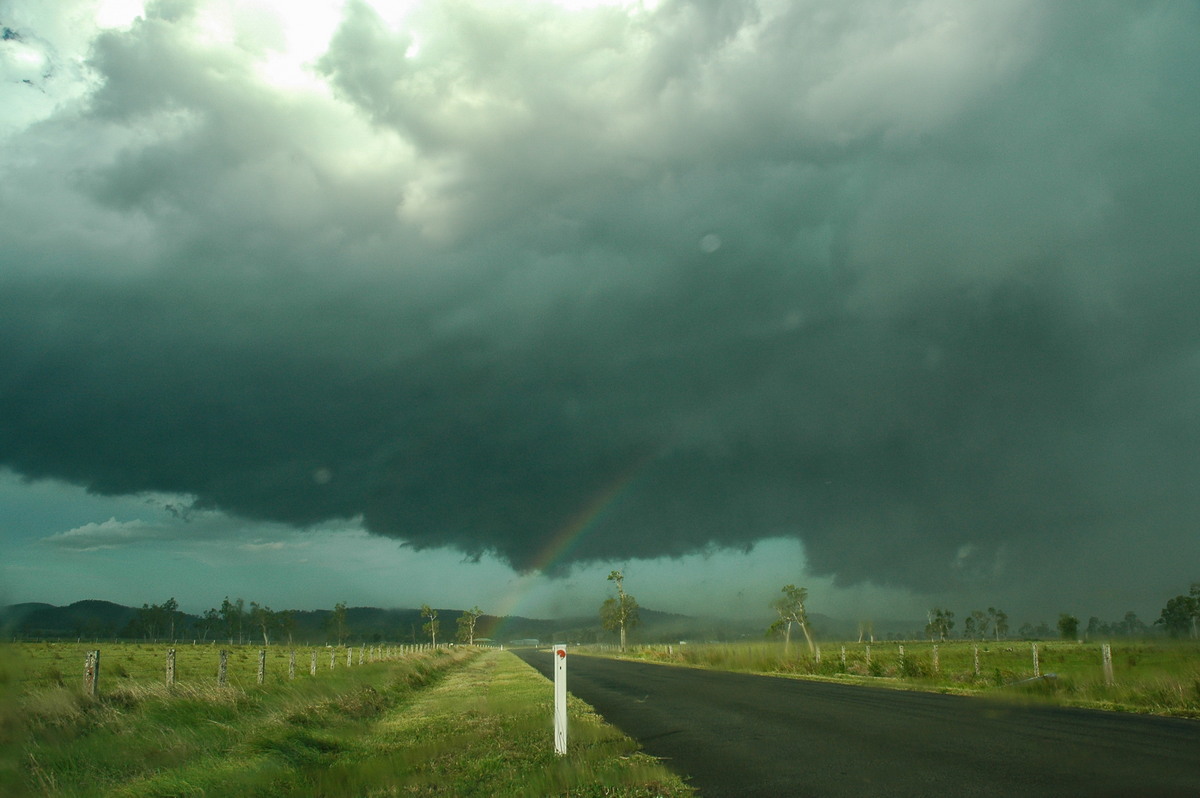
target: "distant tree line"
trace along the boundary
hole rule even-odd
[[[182,632],[188,617],[178,610],[178,601],[173,597],[160,604],[143,604],[130,621],[125,630],[126,636],[150,639],[165,638],[174,639],[177,627]]]
[[[267,606],[251,601],[248,608],[242,597],[232,601],[226,595],[219,608],[210,608],[190,622],[190,628],[201,640],[222,639],[244,643],[249,639],[260,639],[267,646],[275,636],[284,637],[291,642],[295,627],[295,611],[273,611]],[[179,611],[177,601],[173,597],[160,605],[142,605],[126,630],[127,636],[155,639],[159,638],[174,639],[188,630],[188,616]]]
[[[172,640],[184,636],[193,636],[200,641],[225,640],[239,644],[261,641],[264,646],[278,641],[292,644],[297,628],[297,610],[274,611],[268,606],[252,601],[248,603],[242,598],[230,599],[227,595],[219,606],[206,610],[197,618],[180,611],[174,596],[161,604],[143,604],[120,632],[122,637],[152,640],[163,639]],[[380,641],[385,635],[378,631],[366,634],[360,629],[356,635],[349,618],[350,609],[345,602],[338,602],[321,623],[321,631],[340,646],[346,644],[354,636]],[[437,644],[440,628],[437,610],[423,604],[418,613],[426,620],[419,633],[414,625],[406,631],[396,627],[390,638]],[[475,642],[483,611],[478,606],[460,613],[457,620],[457,641],[470,644]]]
[[[309,639],[314,635],[342,646],[352,639],[376,642],[385,640],[437,643],[442,638],[439,611],[425,604],[418,610],[382,610],[375,608],[351,608],[339,601],[332,610],[275,611],[266,605],[226,596],[218,607],[212,607],[196,617],[180,611],[175,597],[136,609],[101,601],[80,601],[66,608],[43,607],[34,610],[40,620],[24,626],[19,614],[0,619],[0,625],[19,634],[166,639],[227,640],[241,644],[254,641],[291,643],[296,635]],[[1200,582],[1192,583],[1189,592],[1169,599],[1154,622],[1147,625],[1131,610],[1118,620],[1108,622],[1091,615],[1081,635],[1079,618],[1070,613],[1061,613],[1054,628],[1045,622],[1021,624],[1015,636],[1024,639],[1076,639],[1141,638],[1163,634],[1176,638],[1200,639]],[[557,621],[520,620],[520,629],[507,622],[510,637],[545,635],[551,628],[576,642],[603,642],[605,631],[616,633],[624,648],[628,632],[639,623],[639,604],[624,588],[624,573],[612,570],[607,579],[616,587],[616,596],[608,598],[600,609],[600,628],[589,626],[564,631]],[[807,589],[789,584],[771,605],[779,617],[769,631],[780,635],[788,646],[792,628],[799,627],[811,652],[815,649],[806,609]],[[1007,612],[990,606],[985,610],[974,609],[964,617],[958,635],[967,640],[1002,640],[1011,636]],[[457,613],[456,641],[471,644],[490,633],[500,619],[486,615],[477,607]],[[931,642],[954,640],[957,626],[955,612],[937,606],[928,612],[924,633]],[[875,638],[871,621],[859,622],[859,640]],[[716,628],[704,639],[727,639]]]

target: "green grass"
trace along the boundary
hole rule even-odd
[[[184,671],[184,648],[177,649],[178,684],[165,686],[163,647],[107,644],[102,650],[101,696],[89,699],[81,690],[84,645],[0,645],[0,796],[340,796],[438,794],[463,795],[689,795],[682,783],[579,703],[572,700],[572,740],[568,757],[555,757],[551,750],[550,683],[509,653],[468,648],[414,653],[389,661],[344,666],[344,654],[330,671],[327,652],[316,677],[308,675],[308,658],[298,659],[296,680],[287,679],[287,650],[271,653],[265,685],[257,685],[257,647],[230,654],[230,687],[217,687],[215,650],[200,650]]]
[[[338,765],[320,772],[310,786],[318,795],[338,784],[351,784],[364,795],[547,796],[683,796],[692,794],[679,778],[638,750],[635,743],[599,718],[587,705],[572,697],[569,701],[569,738],[567,755],[560,757],[553,753],[551,716],[552,702],[548,682],[509,652],[491,651],[417,698],[412,705],[383,719],[356,752],[349,753]]]
[[[908,689],[989,695],[994,697],[1187,717],[1200,717],[1200,644],[1193,641],[1140,641],[1112,643],[1114,685],[1105,684],[1100,643],[1037,642],[1041,675],[1052,674],[1056,677],[1030,681],[1034,675],[1031,643],[1024,641],[982,641],[978,644],[980,668],[975,672],[973,642],[956,641],[939,643],[937,668],[933,660],[933,644],[927,642],[883,643],[822,643],[820,661],[810,655],[803,643],[793,643],[786,654],[782,642],[765,641],[744,643],[635,646],[622,656],[647,661],[713,669],[789,676]],[[845,647],[845,665],[840,654]]]
[[[165,683],[167,645],[146,643],[76,643],[43,642],[2,644],[12,664],[12,675],[28,689],[73,684],[82,678],[85,654],[90,650],[101,649],[101,688],[105,691],[131,684]],[[232,687],[247,688],[257,685],[258,655],[263,646],[207,643],[198,645],[184,644],[174,646],[176,653],[176,679],[178,683],[192,684],[216,681],[220,649],[228,652],[228,681]],[[379,647],[360,649],[275,645],[267,647],[266,684],[282,684],[288,681],[290,652],[295,650],[297,679],[309,676],[312,653],[317,655],[318,676],[330,671],[331,653],[334,661],[333,671],[345,669],[348,653],[357,667],[361,658],[367,663],[374,653],[384,653]],[[387,653],[399,653],[398,649],[388,648]]]

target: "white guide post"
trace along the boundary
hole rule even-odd
[[[553,649],[554,671],[554,736],[555,754],[560,755],[565,755],[567,751],[567,700],[566,677],[566,644],[554,644]]]

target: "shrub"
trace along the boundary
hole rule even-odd
[[[901,663],[901,675],[910,678],[927,678],[932,674],[931,666],[926,664],[917,658],[912,656],[906,656]]]

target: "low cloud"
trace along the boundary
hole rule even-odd
[[[43,539],[44,543],[62,549],[78,551],[93,551],[117,548],[145,543],[151,541],[160,541],[173,537],[166,528],[141,521],[118,521],[111,517],[108,521],[97,523],[89,523]]]

